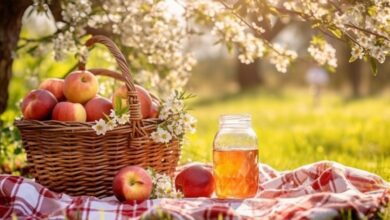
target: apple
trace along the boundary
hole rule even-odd
[[[110,100],[107,99],[102,97],[96,97],[92,99],[85,104],[85,108],[87,116],[87,121],[93,121],[105,118],[105,115],[109,116],[111,109],[113,109],[113,106]]]
[[[209,169],[203,165],[199,164],[194,164],[186,167],[176,176],[175,181],[175,186],[177,190],[181,191],[184,195],[184,197],[210,197],[214,190],[215,184],[213,175],[210,169]]]
[[[119,87],[114,91],[112,98],[112,102],[114,107],[118,104],[116,103],[118,98],[121,100],[121,104],[122,108],[128,107],[128,103],[127,98],[128,94],[127,91],[128,91],[125,85],[123,85]]]
[[[64,81],[65,80],[61,79],[50,78],[45,80],[39,85],[39,89],[43,89],[48,91],[52,93],[56,98],[59,102],[60,101],[64,100],[65,97],[63,92],[64,88]]]
[[[152,118],[158,118],[159,111],[160,105],[160,104],[157,100],[153,99],[151,108],[149,117]]]
[[[121,169],[115,176],[113,182],[113,191],[115,196],[119,201],[124,202],[124,201],[131,202],[139,203],[149,198],[151,194],[153,186],[152,178],[147,171],[142,168],[138,166],[128,166]]]
[[[141,110],[142,118],[146,118],[150,117],[150,114],[152,106],[152,99],[148,91],[142,87],[138,85],[134,85],[137,92],[137,96],[141,106]],[[121,100],[123,108],[128,106],[127,100],[128,98],[128,91],[126,85],[122,85],[122,86],[115,90],[112,100],[113,105],[116,106],[115,104],[118,96]]]
[[[27,95],[23,100],[21,105],[21,109],[25,120],[41,120],[45,119],[50,118],[50,115],[54,107],[57,103],[57,100],[54,95],[50,92],[46,90],[40,89],[36,90],[33,90],[27,94]]]
[[[86,116],[87,118],[86,112],[84,108],[80,103],[64,102],[60,102],[54,107],[52,115],[52,120],[65,121],[86,122]]]
[[[98,81],[96,77],[90,72],[85,70],[84,71],[78,70],[80,71],[75,71],[71,73],[65,78],[64,85],[64,94],[68,101],[75,103],[79,103],[83,104],[95,97],[98,91]]]

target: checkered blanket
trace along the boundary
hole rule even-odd
[[[259,164],[259,169],[261,180],[259,192],[255,198],[243,200],[220,200],[213,198],[175,199],[167,199],[149,200],[137,205],[133,205],[120,203],[113,197],[102,199],[84,196],[80,197],[71,197],[67,195],[52,192],[31,180],[20,177],[5,175],[0,175],[0,219],[17,217],[19,219],[40,219],[44,218],[53,219],[143,219],[160,219],[164,217],[170,217],[174,219],[311,219],[331,219],[344,215],[353,219],[368,217],[368,219],[380,217],[380,212],[389,204],[390,194],[390,184],[378,176],[368,172],[328,161],[322,161],[304,166],[291,171],[279,172],[264,164]]]

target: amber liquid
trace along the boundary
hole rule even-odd
[[[258,159],[258,149],[229,149],[225,150],[213,150],[213,158],[214,168],[213,168],[216,187],[215,191],[218,198],[230,198],[241,199],[253,197],[256,195],[258,189],[259,177],[259,173],[257,165]]]

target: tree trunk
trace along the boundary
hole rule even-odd
[[[263,83],[263,78],[261,74],[260,76],[260,71],[259,64],[260,66],[260,61],[261,60],[257,59],[252,63],[248,64],[243,64],[245,63],[238,62],[237,71],[237,79],[241,89],[248,89],[253,88]]]
[[[32,1],[24,0],[4,0],[0,5],[0,14],[3,16],[0,20],[0,86],[0,115],[4,112],[7,106],[8,96],[8,89],[9,85],[12,75],[12,67],[13,61],[16,51],[17,44],[22,24],[22,20],[23,14],[27,7],[32,4]]]
[[[362,94],[361,90],[362,90],[361,86],[362,88],[363,69],[364,71],[363,65],[363,61],[361,60],[357,60],[348,65],[348,76],[350,83],[352,92],[352,96],[356,98],[360,97]]]

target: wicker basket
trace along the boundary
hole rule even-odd
[[[105,75],[124,81],[129,91],[128,100],[130,107],[130,123],[117,127],[103,135],[97,136],[95,132],[91,127],[94,123],[65,122],[50,120],[46,121],[26,120],[18,120],[14,123],[19,129],[27,156],[30,172],[37,182],[54,191],[76,196],[84,195],[95,196],[99,198],[112,195],[112,181],[116,172],[123,167],[129,165],[138,165],[145,168],[151,167],[160,172],[172,175],[180,158],[180,146],[178,141],[174,140],[167,144],[154,143],[150,138],[150,134],[155,131],[158,123],[158,119],[141,119],[140,106],[135,89],[126,60],[118,48],[109,38],[102,36],[94,36],[85,43],[89,47],[97,43],[105,45],[116,59],[122,74],[113,71],[102,69],[95,69],[89,70],[96,75]],[[80,69],[84,69],[86,64],[80,64]]]

